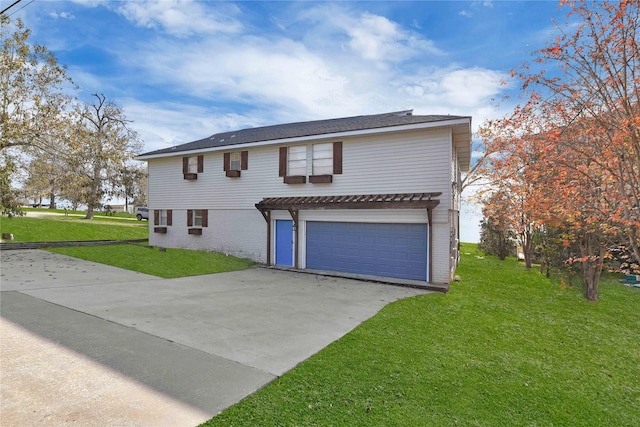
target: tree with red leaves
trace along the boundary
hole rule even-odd
[[[582,263],[586,298],[596,301],[598,297],[598,282],[607,248],[611,242],[626,243],[636,260],[640,261],[640,53],[639,46],[640,0],[560,3],[569,8],[568,23],[564,28],[558,27],[559,37],[540,51],[533,65],[538,71],[526,66],[512,74],[521,79],[525,104],[517,107],[510,116],[487,124],[483,132],[487,146],[494,154],[487,168],[496,181],[519,183],[513,197],[525,195],[527,201],[521,208],[528,224],[536,226],[561,224],[567,231],[567,239],[578,244],[581,253],[571,260]]]

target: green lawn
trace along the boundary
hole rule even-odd
[[[601,286],[600,302],[586,302],[579,289],[565,289],[512,259],[502,262],[493,257],[481,257],[474,245],[464,245],[461,266],[457,269],[462,281],[453,284],[448,295],[434,294],[406,299],[392,304],[356,329],[256,393],[206,423],[212,426],[295,425],[404,426],[640,426],[640,289],[626,288],[609,276]]]
[[[126,218],[131,219],[136,218],[136,214],[130,214],[122,212],[114,213],[110,215],[105,214],[104,211],[94,211],[94,219],[119,219]],[[60,214],[65,214],[65,209],[34,208],[29,207],[25,207],[21,209],[25,212],[27,216],[40,213],[45,214],[57,213]],[[80,216],[84,217],[86,215],[86,211],[81,210],[75,211],[71,210],[67,210],[66,214],[76,216]]]
[[[223,272],[241,270],[256,265],[253,261],[223,254],[183,249],[166,249],[162,253],[158,248],[136,245],[110,245],[108,246],[78,247],[50,248],[49,251],[131,270],[164,278],[173,278]]]
[[[45,219],[29,217],[27,213],[27,216],[10,218],[0,215],[0,232],[13,234],[15,242],[37,242],[60,241],[89,240],[123,240],[148,238],[148,222],[125,219],[113,219],[97,218],[90,220],[86,220],[80,217],[70,216],[52,216]]]
[[[140,245],[110,245],[104,246],[49,248],[49,251],[166,278],[172,278],[239,270],[248,268],[254,265],[253,261],[217,253],[180,249],[161,249]],[[100,218],[85,220],[78,217],[52,216],[45,219],[28,217],[0,218],[0,229],[2,233],[13,233],[16,242],[38,242],[92,240],[128,240],[148,238],[148,223],[123,219],[119,221],[113,219],[106,223]]]

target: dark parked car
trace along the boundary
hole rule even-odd
[[[143,219],[149,219],[149,211],[147,207],[138,207],[136,211],[136,216],[139,221]]]

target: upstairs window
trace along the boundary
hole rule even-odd
[[[307,146],[294,146],[292,147],[280,147],[279,154],[279,176],[283,177],[284,183],[289,184],[302,184],[306,182],[307,165],[306,161],[307,155]]]
[[[287,165],[287,176],[305,176],[307,173],[307,146],[295,146],[288,148]]]
[[[312,169],[313,175],[329,175],[333,174],[333,143],[324,143],[322,144],[314,144],[312,147],[313,156]]]
[[[190,173],[198,173],[198,166],[197,157],[189,157],[188,160],[188,168],[187,172]]]
[[[183,171],[184,179],[191,180],[197,180],[197,174],[203,172],[204,160],[203,162],[204,155],[196,155],[198,156],[183,157]]]
[[[313,157],[312,172],[313,173],[309,178],[309,182],[317,184],[326,183],[331,183],[333,180],[333,175],[342,174],[342,142],[336,142],[332,143],[313,144],[312,148]]]
[[[230,154],[230,169],[233,170],[241,170],[241,156],[240,152],[235,152]]]
[[[314,144],[311,147],[303,146],[280,147],[279,154],[279,176],[283,177],[286,184],[299,184],[306,183],[307,165],[307,153],[309,152],[311,156],[311,163],[312,175],[309,176],[309,183],[332,183],[333,175],[342,174],[342,142]]]
[[[223,168],[226,173],[226,177],[240,177],[241,173],[240,171],[248,169],[248,151],[243,151],[239,152],[224,153]]]

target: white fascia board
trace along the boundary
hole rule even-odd
[[[285,138],[264,141],[260,141],[215,147],[210,147],[196,150],[182,151],[177,150],[172,153],[165,153],[154,155],[144,155],[136,157],[137,160],[146,160],[158,158],[173,157],[179,155],[193,155],[212,152],[222,151],[226,151],[271,145],[278,145],[285,144],[289,145],[304,142],[328,139],[338,139],[347,137],[397,132],[444,127],[467,124],[471,125],[471,117],[458,118],[458,119],[424,123],[420,123],[369,129],[305,136],[301,137]]]

